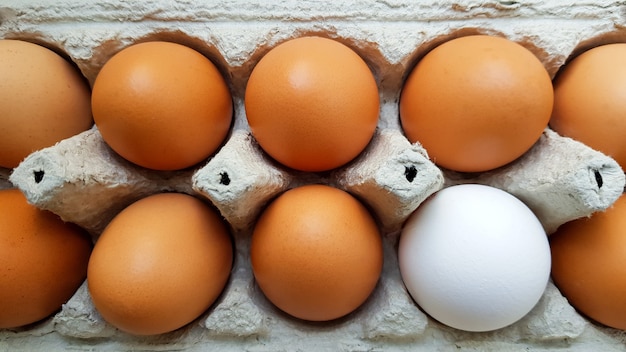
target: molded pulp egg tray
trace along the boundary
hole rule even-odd
[[[576,312],[551,282],[540,301],[526,317],[512,325],[492,332],[470,333],[447,327],[424,314],[409,296],[401,280],[396,253],[398,234],[404,220],[430,195],[443,187],[464,183],[480,183],[500,188],[518,197],[534,211],[549,235],[561,224],[608,208],[624,190],[624,172],[613,159],[547,128],[530,151],[509,165],[485,173],[466,174],[444,170],[431,163],[424,148],[405,139],[399,123],[398,101],[404,79],[417,60],[437,44],[459,36],[480,33],[507,37],[529,49],[542,61],[552,78],[569,57],[599,44],[626,41],[626,4],[618,1],[460,0],[422,1],[396,0],[380,1],[264,1],[260,0],[142,1],[103,0],[98,2],[11,0],[0,3],[0,38],[20,39],[42,44],[64,54],[74,62],[92,85],[102,64],[122,48],[143,41],[164,40],[187,45],[209,57],[225,73],[235,104],[233,128],[222,149],[195,169],[170,172],[146,170],[122,159],[104,143],[96,127],[29,155],[15,170],[0,169],[2,188],[18,187],[31,202],[85,228],[96,238],[116,213],[137,199],[162,191],[180,191],[210,200],[231,226],[237,253],[229,282],[220,298],[205,314],[184,328],[159,336],[139,337],[121,332],[104,321],[95,309],[84,284],[59,312],[44,321],[24,328],[0,330],[0,350],[343,350],[352,351],[389,350],[528,350],[625,351],[626,333],[591,322]],[[254,282],[248,255],[250,231],[266,202],[287,189],[309,183],[325,183],[353,193],[372,209],[384,235],[385,257],[382,276],[372,295],[359,309],[345,317],[326,323],[304,322],[287,316],[269,303]],[[354,49],[368,64],[378,82],[381,103],[378,131],[364,152],[352,162],[329,173],[294,172],[277,164],[265,155],[250,134],[243,105],[245,85],[253,67],[268,50],[287,39],[313,34],[334,39]]]

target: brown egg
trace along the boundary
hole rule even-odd
[[[451,40],[440,45],[431,51],[419,61],[406,80],[400,97],[400,117],[403,130],[410,141],[422,144],[433,161],[441,167],[461,172],[479,172],[494,169],[513,161],[523,154],[539,139],[549,120],[553,102],[553,91],[550,77],[541,62],[528,50],[515,42],[499,37],[483,35],[472,35]]]
[[[233,109],[230,91],[222,75],[211,61],[198,52],[183,45],[167,42],[146,42],[128,47],[117,53],[105,64],[95,80],[92,96],[92,107],[95,122],[107,144],[124,158],[143,167],[159,170],[175,170],[190,167],[202,161],[214,153],[223,142],[231,125]]]
[[[121,330],[138,335],[153,335],[172,331],[184,326],[198,317],[210,307],[221,293],[229,277],[233,258],[233,250],[227,227],[220,216],[210,207],[198,199],[189,195],[174,193],[161,193],[144,198],[130,205],[117,215],[105,229],[97,241],[88,266],[88,287],[96,308],[105,320]]]
[[[257,283],[267,298],[284,312],[301,319],[313,321],[326,321],[344,316],[359,307],[368,297],[376,286],[382,269],[383,257],[381,236],[374,220],[366,208],[348,193],[325,185],[307,185],[287,191],[272,202],[262,214],[253,231],[250,252],[253,271]]]
[[[587,51],[578,56],[563,67],[557,76],[554,83],[555,97],[554,108],[550,122],[550,126],[557,132],[563,135],[577,140],[614,158],[622,168],[626,169],[626,142],[623,138],[626,134],[626,92],[623,85],[626,80],[626,43],[618,43],[600,46]]]
[[[552,257],[552,276],[555,283],[572,306],[585,315],[598,322],[614,328],[626,330],[626,196],[621,196],[608,211],[593,214],[590,218],[582,218],[562,225],[550,238]]]
[[[245,108],[251,131],[261,147],[274,159],[291,168],[304,171],[326,171],[343,165],[355,158],[364,149],[371,139],[377,126],[379,111],[379,96],[376,82],[368,66],[353,50],[334,40],[318,37],[300,37],[281,44],[269,51],[257,64],[250,75],[245,94]]]
[[[58,54],[42,46],[20,40],[0,40],[0,167],[14,168],[29,154],[42,148],[52,146],[57,142],[89,129],[93,124],[91,113],[89,87],[84,78],[75,67]]]
[[[62,221],[59,217],[49,212],[41,210],[29,204],[23,194],[18,189],[0,190],[0,256],[0,328],[14,328],[37,322],[56,312],[75,292],[84,281],[87,271],[87,265],[92,247],[91,238],[79,227]]]

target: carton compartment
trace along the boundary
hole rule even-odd
[[[87,229],[95,241],[111,219],[128,204],[151,194],[168,191],[186,193],[209,201],[229,223],[235,242],[236,256],[230,279],[221,297],[206,313],[184,328],[160,336],[138,337],[123,333],[106,323],[94,308],[85,283],[57,314],[32,326],[0,331],[0,343],[12,348],[44,345],[62,348],[116,350],[200,350],[207,348],[228,350],[257,349],[265,350],[318,349],[358,350],[419,348],[516,349],[523,348],[584,350],[594,345],[617,349],[626,342],[623,332],[595,324],[576,312],[553,284],[549,283],[542,299],[525,318],[506,328],[487,333],[468,333],[445,327],[421,311],[403,286],[397,262],[397,241],[403,222],[427,197],[443,187],[466,183],[478,183],[500,188],[520,198],[536,213],[548,235],[565,222],[607,209],[624,192],[624,172],[612,158],[547,128],[534,146],[520,158],[500,168],[483,173],[469,174],[442,169],[433,164],[423,146],[406,140],[399,125],[398,99],[405,77],[421,56],[440,43],[458,36],[478,33],[504,36],[529,48],[542,62],[552,78],[571,56],[595,45],[626,40],[622,4],[590,4],[579,1],[570,4],[494,1],[479,5],[465,0],[425,3],[398,1],[394,6],[384,3],[289,2],[282,4],[259,1],[202,2],[183,5],[158,2],[88,4],[74,0],[43,9],[31,0],[0,7],[0,37],[34,41],[56,48],[73,61],[92,85],[105,60],[126,46],[143,41],[164,40],[188,45],[211,59],[219,67],[229,83],[234,103],[234,123],[225,144],[205,162],[189,169],[167,172],[144,169],[123,159],[107,146],[96,127],[29,155],[16,169],[0,169],[0,188],[20,188],[31,202]],[[324,183],[348,191],[368,206],[383,232],[385,261],[382,275],[374,292],[360,308],[339,320],[323,323],[302,322],[281,312],[266,300],[254,281],[248,255],[251,230],[260,212],[271,200],[289,188],[311,183]],[[368,63],[378,83],[381,101],[378,129],[366,149],[354,161],[330,172],[312,173],[293,171],[271,160],[258,146],[247,125],[243,100],[248,75],[264,53],[285,40],[305,35],[318,35],[338,40],[355,50]]]

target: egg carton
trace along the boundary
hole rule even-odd
[[[626,333],[593,323],[577,313],[550,281],[538,305],[525,317],[513,325],[492,332],[472,333],[445,327],[422,312],[408,294],[402,282],[397,261],[397,240],[403,222],[427,197],[442,188],[461,183],[480,183],[503,189],[524,201],[535,213],[549,235],[561,224],[608,208],[624,191],[624,172],[613,159],[581,143],[562,136],[547,128],[532,149],[510,164],[488,172],[470,174],[441,169],[430,161],[426,149],[405,139],[399,123],[398,100],[404,79],[416,61],[439,43],[467,34],[502,35],[525,46],[539,58],[551,76],[573,55],[596,45],[626,40],[626,6],[618,1],[481,1],[459,0],[421,1],[282,1],[242,0],[173,2],[164,0],[138,1],[107,0],[96,3],[71,0],[48,2],[33,0],[9,0],[0,5],[0,37],[31,41],[52,48],[72,60],[92,85],[101,66],[120,49],[143,41],[166,40],[190,46],[210,58],[223,71],[233,95],[234,122],[227,140],[217,153],[198,166],[180,171],[157,171],[141,168],[121,158],[106,145],[96,127],[29,155],[15,170],[0,169],[0,188],[18,187],[30,202],[88,230],[95,240],[115,214],[136,200],[157,192],[170,191],[186,193],[209,200],[230,224],[237,252],[230,280],[218,301],[203,315],[184,328],[159,336],[139,337],[123,333],[104,321],[93,306],[85,283],[55,316],[28,327],[0,330],[0,350],[190,350],[398,350],[428,349],[503,350],[586,350],[621,351],[626,347]],[[248,255],[250,233],[264,205],[285,190],[309,183],[325,183],[352,193],[370,207],[382,230],[385,260],[380,282],[368,300],[353,313],[331,322],[313,323],[294,319],[274,308],[255,284]],[[377,131],[368,146],[354,161],[329,173],[304,173],[285,168],[266,156],[250,133],[243,102],[245,85],[252,69],[264,54],[282,41],[306,35],[316,35],[335,39],[354,49],[370,65],[379,86],[381,106]]]

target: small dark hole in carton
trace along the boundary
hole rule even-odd
[[[34,176],[35,183],[39,183],[43,180],[45,173],[43,170],[38,170],[33,172]]]
[[[413,181],[417,175],[417,170],[415,166],[405,166],[405,171],[404,173],[406,178],[408,182],[413,182]]]
[[[601,174],[598,170],[594,170],[594,174],[596,182],[598,186],[598,188],[601,188],[603,185],[603,179]]]
[[[228,174],[229,173],[223,172],[221,173],[220,174],[220,184],[225,185],[229,185],[231,181]]]

